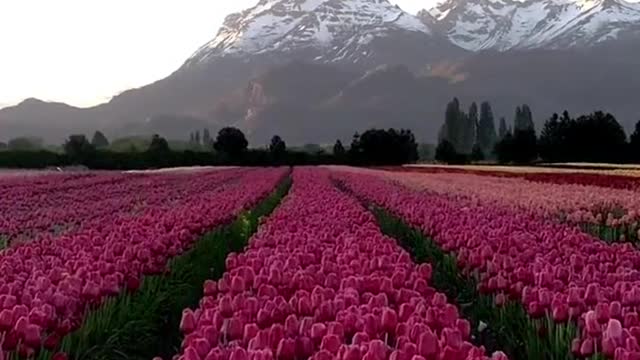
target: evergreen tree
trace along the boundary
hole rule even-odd
[[[501,117],[500,119],[499,128],[498,139],[501,140],[506,136],[508,131],[509,131],[506,124],[506,120],[505,117]]]
[[[634,132],[630,135],[629,148],[630,152],[629,156],[630,160],[636,162],[640,161],[640,121],[636,122]]]
[[[93,136],[91,141],[91,145],[96,148],[98,149],[105,148],[109,146],[109,142],[105,135],[100,131],[96,131]]]
[[[520,106],[517,106],[515,111],[514,124],[514,130],[516,131],[520,129],[524,128],[523,121],[522,111]]]
[[[514,162],[520,164],[527,164],[536,160],[538,156],[538,150],[536,134],[534,129],[530,128],[516,131],[513,137],[512,152],[511,157]]]
[[[561,123],[558,114],[554,113],[550,119],[546,121],[541,132],[538,145],[540,154],[542,158],[552,162],[562,161],[561,151],[560,146],[563,145],[557,142],[562,139],[561,130]]]
[[[466,116],[460,109],[460,104],[458,99],[454,98],[447,106],[445,113],[445,121],[440,130],[439,137],[439,141],[446,140],[452,144],[456,149],[460,149],[464,148],[463,131],[466,121]]]
[[[474,101],[470,106],[468,115],[465,118],[463,130],[462,142],[462,146],[460,152],[464,154],[471,154],[475,143],[477,139],[476,131],[479,123],[478,112],[478,106]]]
[[[85,163],[94,153],[95,149],[93,145],[88,141],[85,135],[81,134],[77,134],[75,135],[71,135],[65,143],[63,147],[65,152],[69,158],[73,163]]]
[[[440,142],[436,148],[435,155],[435,159],[440,162],[449,163],[454,163],[458,162],[459,156],[453,145],[448,140],[444,139]]]
[[[528,105],[525,104],[517,107],[514,122],[514,131],[523,130],[535,130],[535,128],[533,120],[532,113]]]
[[[478,144],[474,144],[470,157],[472,161],[481,161],[485,160],[485,156],[481,148]]]
[[[202,143],[203,146],[208,147],[212,146],[212,139],[208,128],[204,128],[203,130]]]
[[[510,163],[514,157],[512,156],[513,150],[513,142],[514,140],[511,131],[508,131],[504,137],[498,142],[496,144],[494,148],[494,153],[499,163],[504,164]]]
[[[343,145],[339,139],[337,139],[333,147],[333,155],[338,159],[343,159],[346,154],[346,151]]]
[[[544,161],[551,162],[616,162],[625,161],[629,157],[624,153],[628,149],[625,131],[613,115],[599,111],[572,120],[565,110],[561,118],[554,114],[546,123],[540,137],[540,154]]]
[[[490,154],[495,146],[496,140],[496,132],[495,128],[494,117],[490,103],[485,101],[481,104],[480,113],[480,118],[477,133],[477,142],[484,154]]]
[[[532,114],[530,107],[526,104],[525,103],[522,107],[522,111],[523,123],[526,130],[531,130],[535,131],[535,127]]]
[[[362,156],[361,157],[360,138],[360,134],[357,132],[355,132],[352,138],[352,140],[348,153],[349,158],[354,162],[359,162]]]

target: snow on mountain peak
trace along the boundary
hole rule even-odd
[[[260,0],[257,5],[244,11],[227,16],[222,27],[215,38],[197,51],[188,62],[196,63],[205,62],[212,57],[252,55],[276,51],[284,52],[309,47],[331,49],[355,42],[361,45],[365,45],[376,37],[397,30],[431,34],[429,27],[415,17],[384,0]]]
[[[597,44],[630,33],[640,35],[640,3],[621,0],[446,0],[428,11],[435,20],[434,26],[448,37],[451,42],[468,50],[496,49],[502,51],[512,49],[582,47]],[[426,19],[424,23],[433,24],[433,19]]]

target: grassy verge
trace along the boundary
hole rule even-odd
[[[409,226],[400,219],[383,209],[374,207],[371,210],[376,217],[381,230],[387,235],[397,239],[400,245],[413,255],[415,262],[428,262],[432,264],[433,272],[431,285],[448,296],[449,301],[458,305],[462,315],[472,323],[472,339],[475,344],[484,346],[490,352],[501,350],[508,354],[510,359],[543,359],[556,360],[573,359],[570,349],[571,341],[576,336],[576,327],[572,324],[556,324],[549,315],[533,320],[518,301],[508,300],[502,306],[496,306],[494,296],[482,294],[477,290],[477,277],[472,274],[466,275],[464,271],[458,267],[456,256],[443,251],[435,242],[420,231]]]
[[[143,359],[147,360],[157,356],[169,358],[178,351],[182,339],[179,328],[182,310],[187,307],[196,307],[202,295],[202,287],[205,280],[219,278],[224,271],[224,262],[228,252],[241,250],[258,227],[261,217],[269,215],[277,206],[288,191],[292,181],[287,177],[272,194],[253,209],[242,214],[231,224],[203,236],[190,251],[171,261],[168,274],[145,277],[138,291],[131,293],[124,293],[103,303],[99,308],[91,311],[86,317],[81,328],[64,338],[60,349],[68,354],[69,359]],[[54,354],[47,352],[42,352],[37,359],[51,359]]]

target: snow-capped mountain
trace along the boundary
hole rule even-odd
[[[632,3],[621,0],[447,0],[429,11],[422,11],[419,15],[423,21],[447,36],[451,42],[465,49],[474,51],[486,49],[500,50],[541,48],[558,49],[570,47],[585,47],[603,43],[609,40],[635,36],[640,43],[640,3]]]
[[[199,49],[187,62],[187,66],[205,63],[223,57],[269,56],[275,54],[297,54],[298,59],[327,63],[365,63],[369,65],[376,65],[381,62],[375,59],[380,57],[387,59],[401,47],[418,56],[426,55],[425,60],[429,59],[428,53],[434,53],[431,48],[437,44],[450,49],[454,47],[442,38],[435,36],[430,28],[416,17],[391,4],[386,0],[261,0],[255,7],[227,16],[222,27],[214,39]]]

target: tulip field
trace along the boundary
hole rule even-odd
[[[400,169],[371,169],[340,167],[209,168],[198,171],[46,173],[0,177],[0,359],[289,360],[424,360],[589,359],[640,360],[640,252],[639,248],[640,192],[633,178],[607,174],[519,173],[512,175],[480,171]]]

